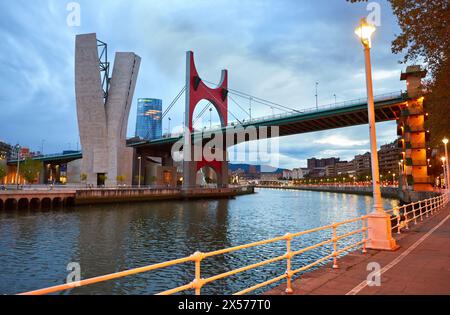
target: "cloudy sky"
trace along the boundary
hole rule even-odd
[[[366,4],[351,4],[343,0],[290,1],[276,0],[271,1],[257,0],[196,1],[140,0],[126,1],[112,0],[78,1],[81,9],[81,26],[71,28],[67,23],[67,0],[3,0],[0,4],[0,39],[2,46],[0,53],[0,140],[29,147],[38,151],[44,143],[44,153],[53,153],[76,148],[79,141],[76,114],[74,84],[74,42],[76,34],[96,32],[98,38],[108,43],[110,58],[117,51],[132,51],[143,57],[129,122],[128,135],[134,136],[136,116],[136,100],[140,97],[162,98],[164,107],[168,105],[184,84],[186,50],[194,51],[201,78],[214,82],[219,81],[221,69],[229,69],[229,87],[297,109],[315,107],[315,82],[319,82],[319,104],[334,103],[334,93],[338,102],[365,97],[364,64],[362,48],[353,32],[360,18],[368,14]],[[291,168],[305,165],[308,157],[323,157],[338,156],[344,159],[351,159],[353,155],[367,151],[369,147],[367,125],[282,138],[280,142],[279,166]],[[399,78],[403,66],[397,62],[402,58],[391,54],[390,43],[399,30],[389,5],[381,1],[381,24],[374,37],[373,48],[374,86],[376,95],[406,88]],[[395,139],[395,122],[377,124],[379,145]],[[181,100],[169,115],[172,119],[171,127],[181,124],[184,104]],[[272,110],[268,107],[253,105],[253,117],[270,114]],[[230,109],[240,120],[246,118],[246,114],[231,102]],[[236,99],[244,109],[249,107],[248,100]],[[202,124],[209,125],[209,116]],[[164,122],[164,130],[169,126]]]

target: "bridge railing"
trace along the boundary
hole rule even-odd
[[[368,241],[368,235],[367,216],[362,216],[357,218],[292,234],[288,234],[270,239],[205,253],[197,252],[190,256],[142,267],[88,279],[24,293],[21,295],[44,295],[125,277],[188,263],[194,263],[193,281],[189,283],[159,293],[159,295],[169,295],[193,289],[198,296],[204,286],[216,281],[280,261],[286,261],[286,272],[280,275],[237,292],[235,295],[243,295],[276,283],[285,279],[287,293],[293,293],[292,283],[293,277],[316,266],[332,259],[334,268],[338,268],[338,257],[359,247],[366,253],[366,245]],[[242,267],[228,271],[206,278],[202,278],[202,262],[209,258],[227,254],[251,248],[258,248],[264,245],[271,244],[284,242],[286,250],[284,254]],[[397,211],[404,209],[404,222],[408,223],[419,218],[436,213],[448,203],[448,196],[443,195],[385,211],[395,216]],[[293,258],[318,248],[327,250],[325,246],[331,246],[331,252],[308,264],[297,269],[293,268]],[[329,238],[309,246],[293,250],[292,242],[301,237],[310,236],[315,239],[315,233],[329,231]],[[343,248],[339,247],[345,238],[346,242]],[[412,207],[412,211],[407,211],[408,207]],[[415,208],[416,204],[423,205]],[[402,222],[401,214],[399,224]],[[397,225],[392,228],[399,229]]]
[[[295,111],[291,111],[274,115],[269,115],[261,117],[258,117],[246,122],[246,123],[250,123],[272,119],[285,118],[294,115],[303,114],[321,111],[327,110],[347,107],[367,103],[367,98],[361,98],[352,100],[333,103],[304,109],[300,109]],[[393,92],[377,95],[373,98],[375,102],[379,102],[389,100],[396,98],[401,98],[403,95],[403,91]]]
[[[288,117],[295,115],[316,112],[327,110],[347,107],[355,105],[363,104],[367,102],[367,98],[360,98],[357,99],[339,102],[303,109],[292,111],[288,111],[283,113],[253,118],[250,120],[245,120],[241,123],[245,125],[255,123],[268,120],[280,119]],[[380,102],[397,98],[401,98],[405,95],[403,91],[399,91],[397,92],[393,92],[377,95],[374,98],[375,102]],[[163,135],[162,139],[169,138],[174,138],[183,136],[183,132],[179,132],[175,133],[167,133]],[[194,129],[194,133],[195,132],[219,130],[222,128],[221,125],[216,125],[210,128]],[[241,125],[238,121],[228,123],[227,127],[233,127]]]

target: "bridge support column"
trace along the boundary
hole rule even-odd
[[[219,85],[215,88],[211,88],[204,84],[198,73],[195,65],[193,52],[188,51],[186,55],[186,98],[185,123],[185,130],[183,150],[184,151],[183,172],[183,188],[190,188],[196,185],[197,171],[206,166],[210,167],[215,170],[217,177],[217,187],[227,187],[228,183],[228,165],[225,145],[220,148],[213,144],[209,149],[214,157],[214,159],[205,158],[204,153],[205,144],[209,138],[204,134],[197,134],[192,142],[192,136],[194,132],[193,123],[193,116],[196,105],[202,100],[207,100],[216,108],[221,122],[221,127],[226,127],[228,123],[228,74],[226,70],[223,70]],[[221,149],[221,152],[216,151]]]

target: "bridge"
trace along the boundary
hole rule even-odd
[[[127,145],[135,149],[134,172],[135,176],[147,157],[161,157],[163,167],[169,167],[165,171],[169,173],[174,164],[172,151],[176,142],[181,143],[178,148],[179,152],[187,150],[191,156],[184,156],[182,184],[186,188],[196,186],[196,173],[207,166],[216,172],[218,187],[227,187],[228,166],[226,148],[244,142],[360,125],[368,123],[367,98],[359,99],[307,109],[298,109],[271,102],[228,87],[227,72],[223,69],[221,82],[217,85],[205,80],[201,79],[195,67],[193,52],[187,52],[187,63],[186,84],[163,114],[164,119],[182,94],[186,93],[184,129],[182,133],[166,135],[162,138],[149,141],[130,140]],[[407,161],[404,166],[404,171],[408,184],[416,190],[431,190],[432,186],[428,174],[428,159],[431,153],[427,145],[430,136],[424,126],[427,115],[420,89],[423,72],[413,67],[408,67],[406,72],[401,74],[401,80],[407,80],[407,90],[375,96],[375,122],[396,121],[403,151],[401,160]],[[237,96],[252,101],[283,111],[279,114],[255,118],[249,112],[249,119],[240,119],[230,109],[227,102],[230,100],[244,111],[243,107],[231,95]],[[221,122],[219,126],[199,130],[194,127],[196,121],[214,107],[217,111]],[[194,160],[192,151],[199,146],[202,152],[218,134],[223,135],[221,144],[210,144],[210,151],[215,153],[214,160],[209,159],[202,155],[200,160]],[[209,101],[195,118],[193,115],[194,110],[201,100]],[[234,121],[228,122],[228,115],[235,117]],[[216,86],[211,89],[207,84]],[[176,176],[175,170],[171,176]]]
[[[195,130],[191,138],[195,138],[200,134],[205,134],[205,138],[209,139],[208,135],[219,133],[225,133],[239,127],[256,127],[254,128],[279,126],[279,137],[304,133],[322,131],[332,129],[368,124],[367,103],[367,98],[362,98],[353,100],[321,106],[317,108],[301,109],[280,114],[261,117],[242,122],[234,121],[230,123],[225,127],[206,128],[201,130]],[[396,120],[400,118],[401,109],[405,106],[407,101],[411,99],[406,92],[398,91],[375,96],[375,104],[376,122],[382,122]],[[158,152],[167,150],[168,146],[172,145],[184,137],[184,133],[177,133],[175,134],[166,134],[163,138],[152,140],[146,140],[129,142],[128,146],[136,148],[142,153],[146,150]],[[271,138],[270,131],[267,137]],[[248,137],[244,140],[249,141]]]

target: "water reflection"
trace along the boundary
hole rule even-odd
[[[258,190],[257,194],[232,200],[180,202],[164,202],[93,206],[60,211],[16,211],[0,213],[0,263],[3,268],[0,278],[0,294],[10,294],[63,283],[67,275],[66,267],[69,262],[80,262],[83,279],[91,277],[187,256],[198,250],[205,252],[251,242],[349,219],[368,213],[371,208],[371,197],[320,192],[269,190]],[[159,292],[192,281],[194,268],[192,263],[155,272],[132,276],[122,279],[76,289],[63,294],[146,294]],[[281,254],[285,249],[281,243],[204,260],[202,271],[205,277]],[[284,262],[252,271],[206,286],[203,292],[208,294],[221,293],[232,293],[284,272]],[[328,233],[300,239],[292,244],[298,248],[328,238]],[[330,249],[324,248],[297,258],[295,264],[299,266],[308,262]],[[384,200],[385,208],[391,208],[398,203],[393,200]]]

